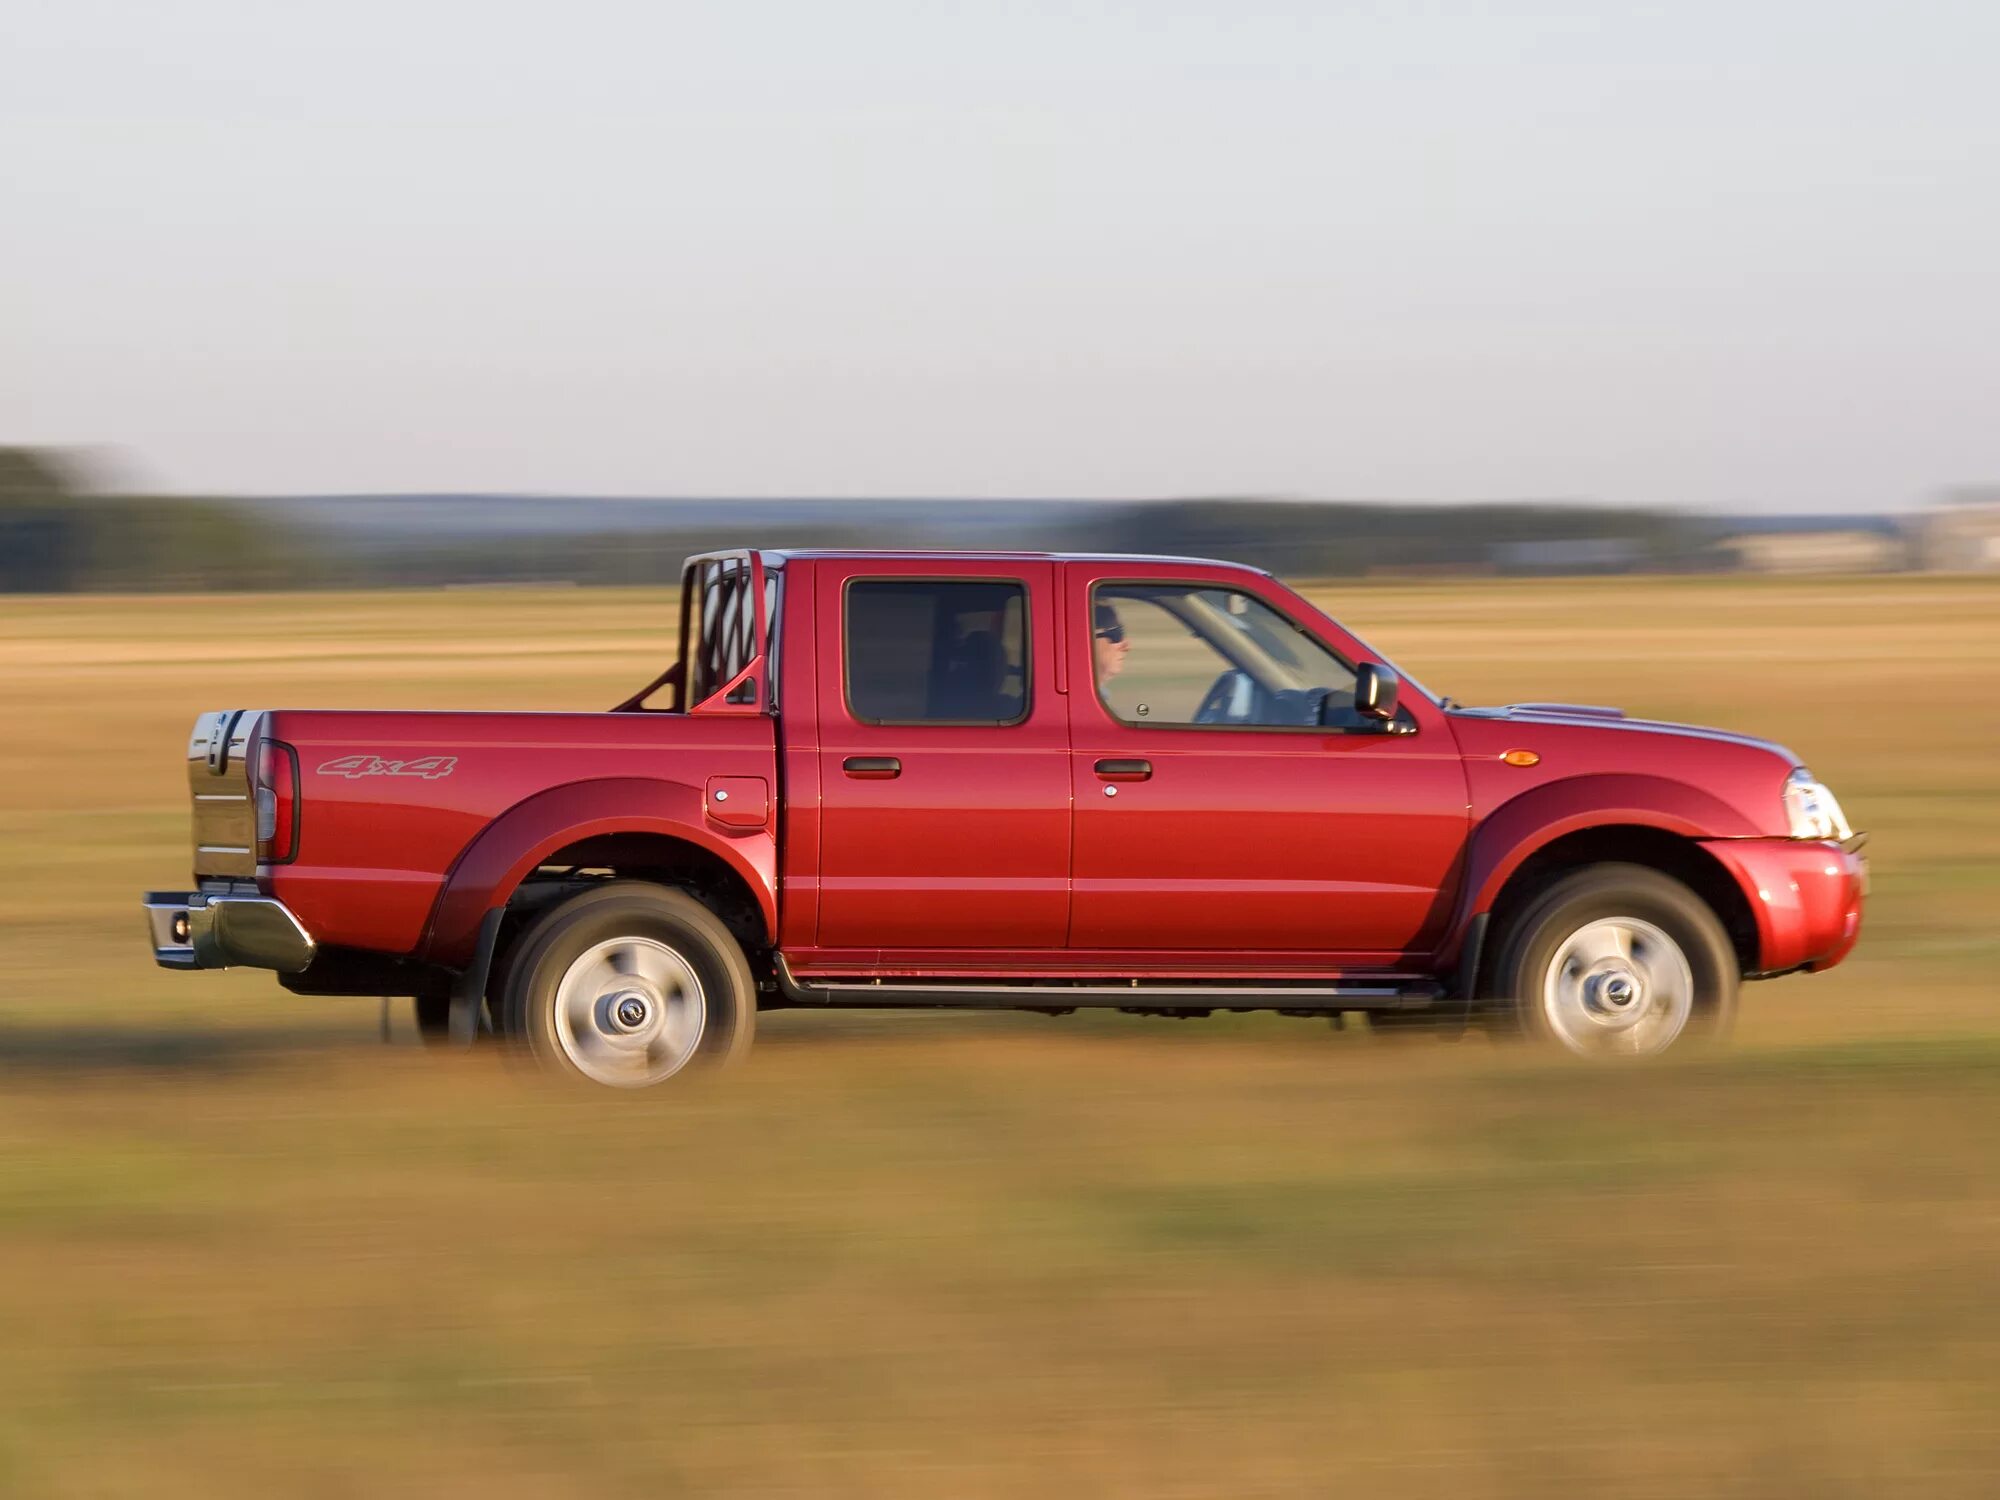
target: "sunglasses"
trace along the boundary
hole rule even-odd
[[[1124,642],[1126,634],[1121,623],[1100,629],[1095,632],[1096,638],[1106,640],[1115,644]]]

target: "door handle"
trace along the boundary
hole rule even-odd
[[[843,770],[847,775],[860,779],[893,779],[900,775],[900,760],[892,756],[857,756],[847,756],[843,762]]]
[[[1100,759],[1095,764],[1096,774],[1103,779],[1113,781],[1150,779],[1152,769],[1150,761],[1145,759]]]

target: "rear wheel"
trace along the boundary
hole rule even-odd
[[[1510,925],[1495,974],[1500,998],[1495,1019],[1505,1028],[1592,1059],[1645,1058],[1721,1037],[1733,1020],[1740,975],[1736,955],[1720,919],[1691,889],[1657,871],[1641,866],[1604,863],[1578,870],[1550,884]]]
[[[548,1072],[577,1081],[625,1089],[646,1088],[703,1068],[732,1063],[748,1049],[754,1030],[755,984],[740,946],[713,912],[682,891],[636,882],[616,882],[572,898],[546,912],[523,936],[508,967],[503,1002],[506,1035]]]

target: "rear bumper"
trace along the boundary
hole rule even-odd
[[[143,898],[156,962],[163,967],[183,970],[258,967],[286,973],[301,972],[311,963],[316,947],[314,940],[284,902],[262,895],[227,895],[198,892],[150,892]]]
[[[1702,846],[1724,864],[1741,886],[1757,922],[1760,954],[1754,973],[1762,975],[1829,968],[1846,957],[1858,939],[1863,901],[1867,888],[1867,863],[1858,851],[1866,836],[1858,836],[1845,844],[1780,838],[1705,840]]]

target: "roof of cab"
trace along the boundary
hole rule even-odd
[[[767,560],[781,563],[789,559],[818,559],[848,561],[891,560],[925,560],[983,562],[1074,561],[1132,563],[1159,565],[1221,567],[1262,574],[1264,570],[1245,564],[1220,559],[1137,553],[1071,552],[959,549],[907,549],[763,548],[754,550]]]

